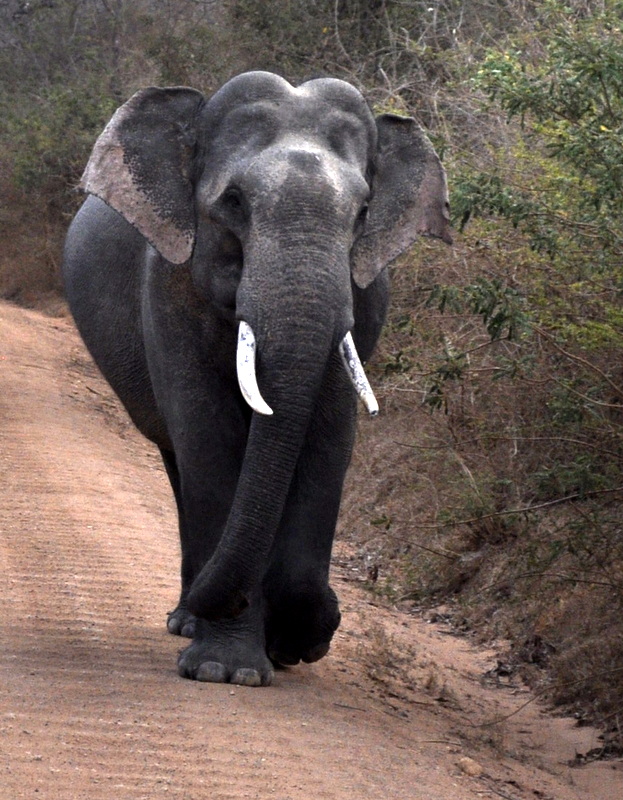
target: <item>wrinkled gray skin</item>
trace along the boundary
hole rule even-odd
[[[340,619],[336,596],[328,583],[329,561],[344,477],[353,445],[356,397],[336,348],[350,329],[362,360],[369,358],[383,323],[387,301],[387,264],[422,234],[448,239],[445,175],[433,148],[413,120],[387,115],[374,119],[361,95],[350,85],[334,79],[313,80],[295,88],[276,75],[257,71],[233,78],[209,100],[193,89],[144,89],[120,108],[96,143],[82,183],[89,195],[68,232],[64,265],[66,292],[75,320],[92,355],[142,433],[159,446],[178,506],[182,555],[180,603],[167,619],[169,632],[194,638],[179,658],[179,674],[200,680],[267,686],[275,666],[315,661],[325,655]],[[250,324],[257,338],[259,387],[275,414],[266,417],[251,411],[242,399],[235,373],[236,330],[240,319]]]

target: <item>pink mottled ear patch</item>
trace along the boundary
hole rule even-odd
[[[189,89],[151,89],[140,91],[117,110],[96,142],[79,186],[85,191],[97,196],[118,212],[140,232],[164,258],[175,264],[185,263],[191,256],[195,240],[193,193],[184,161],[188,159],[188,149],[181,121],[203,98],[200,93]],[[164,147],[154,142],[165,142]]]

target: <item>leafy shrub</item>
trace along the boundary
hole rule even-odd
[[[473,61],[470,82],[485,124],[497,118],[505,124],[484,125],[480,139],[470,130],[448,127],[453,214],[461,232],[452,257],[424,248],[395,272],[393,309],[377,367],[393,408],[402,391],[421,404],[417,411],[403,411],[403,435],[392,439],[412,456],[396,455],[391,493],[379,493],[370,513],[390,520],[392,525],[369,542],[398,595],[422,603],[460,591],[464,611],[497,635],[546,639],[555,653],[548,662],[559,682],[570,682],[571,653],[586,660],[576,666],[586,677],[576,692],[551,691],[558,700],[592,696],[591,713],[606,723],[623,703],[620,678],[623,652],[599,637],[621,642],[620,610],[623,605],[623,526],[620,521],[623,492],[623,219],[619,213],[623,205],[623,3],[615,2],[571,6],[556,0],[535,4],[535,15]],[[586,649],[573,640],[572,614],[589,615],[591,604],[600,617]],[[413,564],[400,593],[389,557]]]

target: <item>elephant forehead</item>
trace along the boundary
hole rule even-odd
[[[322,197],[322,205],[336,212],[341,208],[348,212],[352,204],[357,205],[368,195],[369,188],[360,165],[339,156],[317,140],[301,134],[290,132],[264,147],[248,147],[230,152],[225,169],[219,157],[207,161],[200,193],[204,203],[211,203],[232,183],[241,189],[252,204],[257,202],[260,206],[274,204],[278,197],[308,199]]]
[[[278,99],[261,99],[250,102],[242,102],[224,111],[219,120],[219,127],[225,127],[233,132],[247,133],[248,129],[265,131],[268,135],[279,131],[296,130],[318,131],[327,130],[358,130],[367,137],[370,131],[368,123],[375,124],[371,114],[369,121],[366,115],[359,114],[357,109],[347,107],[343,108],[321,97],[310,94],[302,93]]]
[[[329,102],[347,108],[355,113],[372,118],[371,113],[361,93],[349,83],[336,78],[323,78],[310,80],[296,87],[280,76],[266,71],[252,71],[236,76],[230,80],[214,94],[209,103],[223,111],[231,108],[239,103],[246,104],[261,100],[273,100],[278,102],[288,98],[296,98],[300,100],[306,98],[324,99]]]
[[[338,201],[350,186],[345,164],[329,151],[304,137],[291,134],[282,138],[274,146],[267,148],[256,158],[249,162],[246,172],[252,181],[256,175],[260,174],[263,191],[278,192],[285,185],[291,187],[297,183],[312,189],[322,186],[328,202],[332,196]]]
[[[290,93],[295,89],[289,82],[276,74],[264,71],[251,71],[236,76],[223,85],[213,96],[210,103],[227,107],[239,102],[252,102],[257,99],[273,97],[277,99]]]
[[[271,149],[275,155],[290,149],[313,152],[323,156],[325,160],[337,157],[365,172],[368,161],[376,146],[376,125],[371,132],[365,121],[353,113],[335,108],[312,97],[288,99],[279,103],[265,100],[240,105],[232,109],[219,120],[218,127],[207,129],[206,149],[209,159],[223,165],[237,160],[260,157],[264,151]],[[308,159],[312,166],[314,160]]]
[[[345,138],[365,149],[376,148],[376,125],[372,114],[362,95],[348,83],[337,79],[316,79],[295,87],[273,73],[251,72],[237,77],[228,82],[202,109],[207,139],[235,146],[242,140],[249,139],[253,147],[269,145],[278,136],[289,131],[305,131],[309,136],[319,135],[333,143]]]
[[[331,78],[321,78],[305,82],[295,89],[295,93],[302,97],[308,97],[314,100],[321,99],[354,114],[369,123],[373,123],[373,116],[366,101],[360,92],[352,85],[339,79]]]

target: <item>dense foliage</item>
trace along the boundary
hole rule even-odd
[[[576,494],[623,490],[621,471],[623,374],[617,354],[622,346],[623,224],[620,215],[623,196],[623,3],[614,3],[602,13],[573,15],[559,3],[547,2],[536,17],[532,29],[509,38],[504,47],[487,51],[471,78],[473,87],[507,115],[512,133],[504,143],[490,141],[484,165],[472,158],[457,170],[453,210],[462,229],[474,218],[502,220],[503,226],[480,226],[499,249],[503,237],[514,242],[514,260],[507,251],[494,256],[494,276],[479,275],[475,282],[460,288],[436,286],[430,298],[441,309],[467,310],[481,316],[492,341],[503,338],[515,345],[496,361],[496,377],[509,376],[517,383],[540,384],[545,389],[540,417],[511,423],[534,436],[546,434],[554,446],[570,438],[573,444],[523,481],[524,495],[541,500]],[[443,401],[443,381],[469,367],[460,353],[454,354],[455,372],[441,366],[427,401],[438,407]]]
[[[459,588],[464,601],[471,596],[495,632],[548,644],[546,660],[559,681],[555,696],[568,702],[590,697],[592,707],[618,731],[623,667],[623,637],[619,622],[623,601],[623,370],[621,366],[623,263],[623,3],[602,3],[597,10],[547,1],[536,6],[533,16],[481,54],[465,73],[484,120],[498,120],[475,145],[454,126],[449,128],[453,211],[467,249],[465,269],[428,271],[394,319],[393,346],[386,368],[396,389],[419,391],[424,406],[444,414],[446,425],[431,424],[413,441],[415,463],[436,486],[433,516],[421,516],[419,524],[435,532],[437,553],[414,577],[410,593],[418,600]],[[509,611],[502,625],[492,624],[501,599]],[[381,519],[387,530],[397,526],[386,509]],[[431,326],[437,331],[438,349],[430,348]]]

